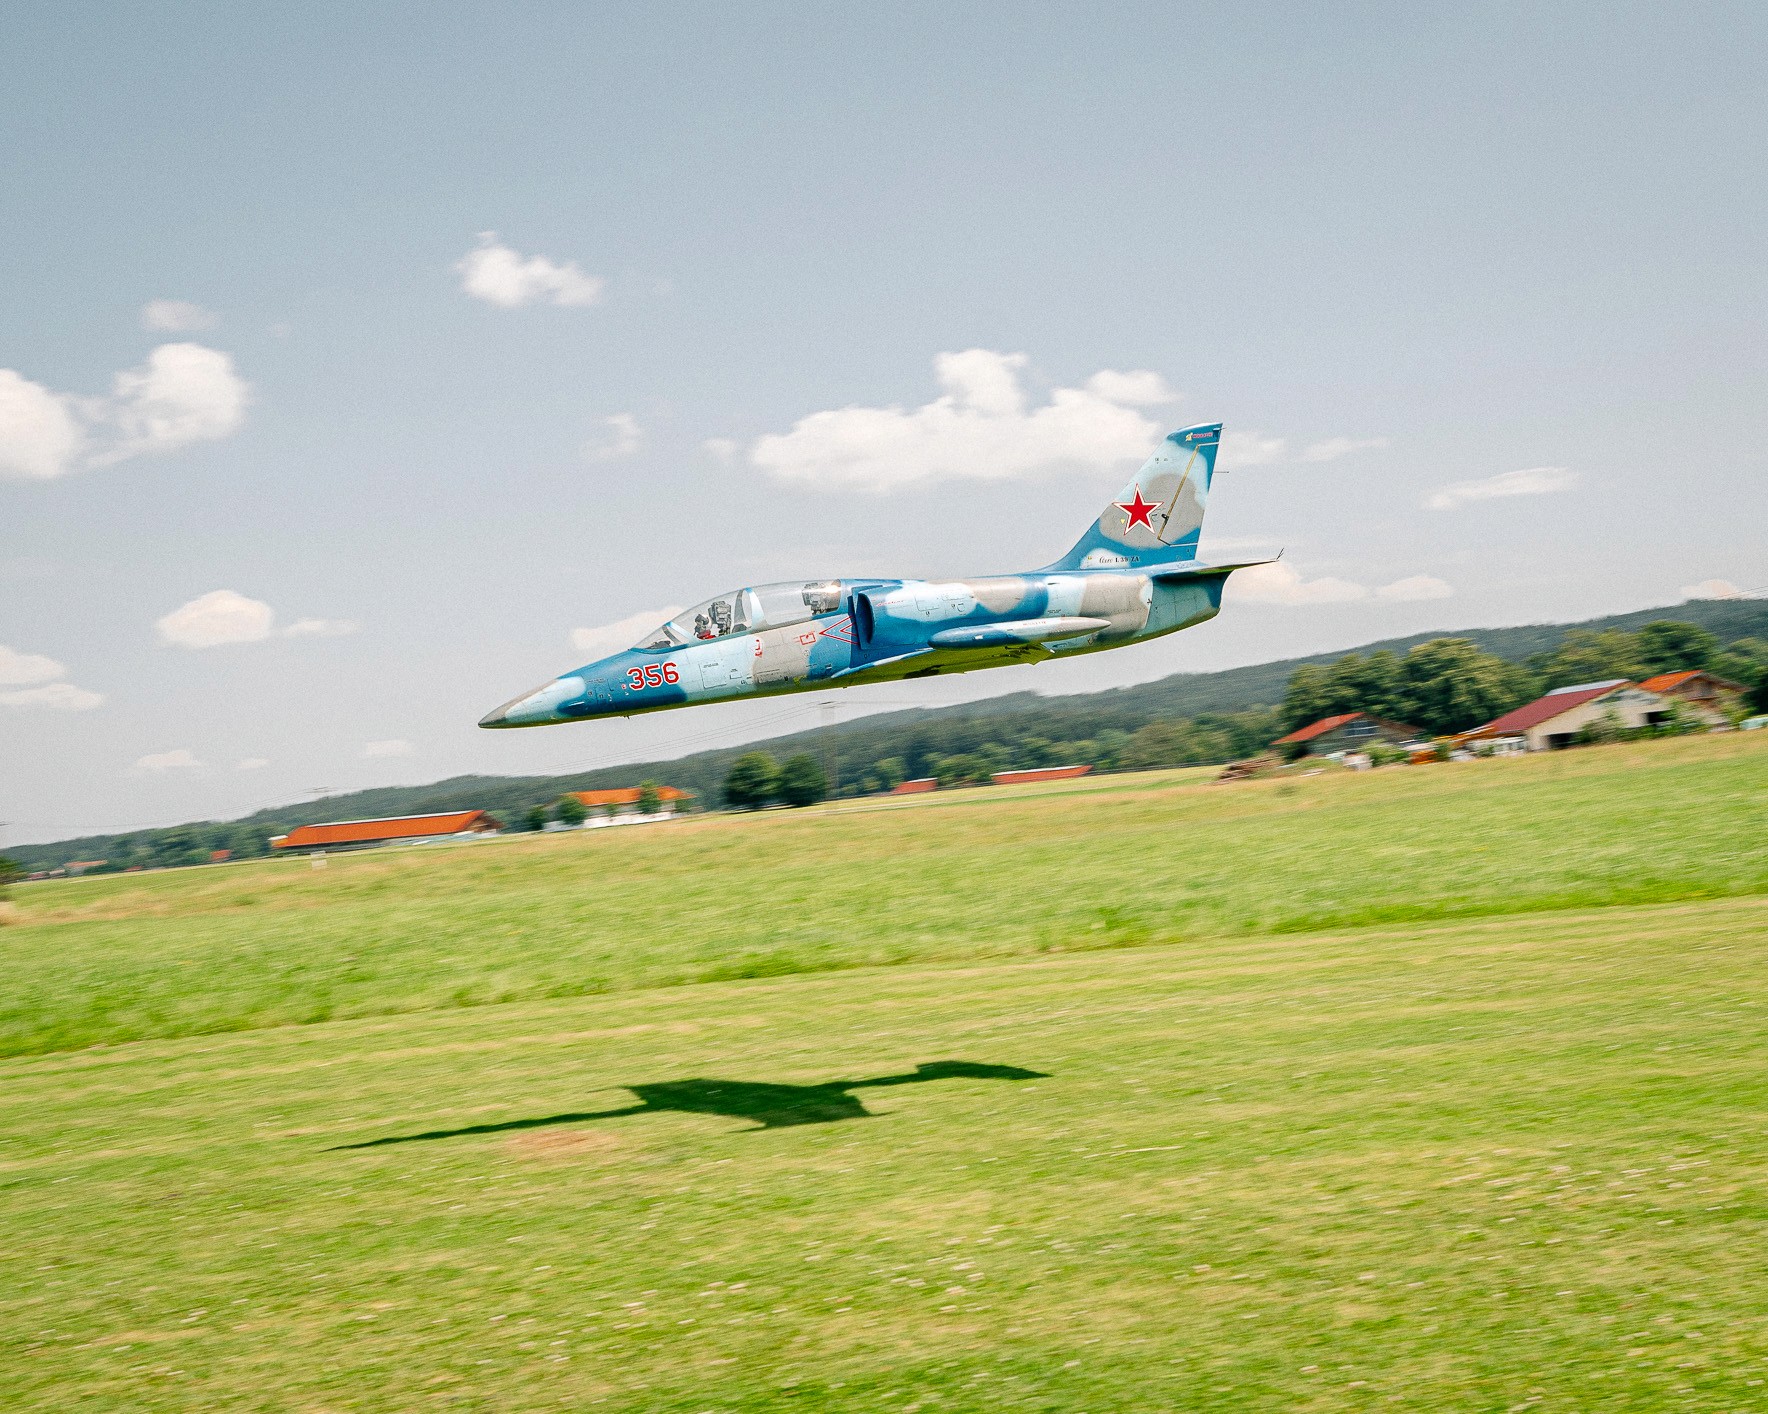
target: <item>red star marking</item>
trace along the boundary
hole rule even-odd
[[[1159,508],[1159,503],[1148,503],[1143,500],[1139,485],[1135,490],[1133,503],[1114,503],[1128,514],[1126,530],[1133,528],[1139,524],[1152,530],[1151,513]]]

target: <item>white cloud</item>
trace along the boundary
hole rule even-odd
[[[44,655],[22,653],[0,644],[0,690],[0,706],[72,711],[89,710],[103,703],[102,695],[60,680],[67,674],[64,665]]]
[[[734,459],[739,449],[737,442],[731,438],[715,437],[705,440],[702,444],[702,448],[720,461],[729,462]]]
[[[1392,602],[1416,602],[1442,599],[1452,597],[1454,590],[1446,581],[1430,575],[1416,575],[1397,580],[1374,590],[1376,598]]]
[[[247,757],[236,763],[235,769],[239,771],[251,771],[263,768],[270,764],[269,759],[260,757]]]
[[[944,395],[914,409],[852,407],[814,413],[798,420],[789,433],[761,436],[750,449],[750,463],[781,480],[827,489],[895,490],[919,482],[950,478],[1004,479],[1066,466],[1101,469],[1146,457],[1164,428],[1135,409],[1165,387],[1154,373],[1097,373],[1083,388],[1056,388],[1044,405],[1030,409],[1020,379],[1026,356],[975,349],[937,355],[934,368]]]
[[[1296,605],[1351,602],[1366,599],[1370,592],[1364,585],[1331,576],[1308,580],[1292,565],[1282,561],[1258,565],[1235,573],[1229,580],[1228,591],[1237,598],[1252,602]]]
[[[1085,381],[1087,390],[1111,403],[1127,406],[1158,406],[1177,402],[1178,394],[1168,386],[1160,374],[1147,370],[1127,372],[1102,370]]]
[[[107,414],[122,438],[116,446],[94,459],[96,465],[107,465],[135,455],[164,453],[201,441],[219,440],[233,434],[242,424],[250,386],[235,373],[230,355],[192,343],[174,343],[156,347],[143,367],[118,374]]]
[[[260,641],[271,636],[274,612],[267,603],[249,598],[229,589],[222,589],[200,596],[159,619],[156,628],[162,641],[171,645],[194,649]]]
[[[1696,584],[1682,587],[1679,592],[1685,600],[1702,599],[1739,599],[1745,597],[1744,591],[1733,583],[1724,579],[1713,578],[1704,580]]]
[[[86,444],[84,434],[67,399],[9,369],[0,369],[0,475],[34,479],[53,479],[70,470]]]
[[[48,480],[82,465],[107,466],[137,455],[165,453],[194,443],[228,437],[242,426],[251,386],[236,374],[230,355],[192,343],[170,343],[154,348],[144,366],[117,374],[110,398],[76,398],[49,390],[8,369],[0,369],[0,474]]]
[[[1256,431],[1230,431],[1223,432],[1217,456],[1217,467],[1224,471],[1282,461],[1288,452],[1285,439],[1267,437]]]
[[[495,232],[480,233],[478,246],[453,267],[462,275],[462,288],[467,294],[506,309],[539,302],[547,302],[560,306],[585,306],[598,302],[605,284],[602,279],[584,274],[574,261],[559,264],[539,255],[524,259],[518,252],[500,243]]]
[[[366,743],[359,754],[365,759],[390,758],[408,756],[413,753],[412,743],[403,739],[389,739]]]
[[[1424,502],[1429,509],[1452,510],[1470,502],[1507,497],[1547,494],[1567,489],[1576,483],[1577,473],[1563,467],[1540,467],[1500,473],[1484,478],[1459,482],[1440,488]]]
[[[1429,575],[1410,576],[1372,589],[1360,583],[1329,575],[1307,580],[1293,565],[1280,560],[1239,571],[1229,580],[1229,592],[1244,601],[1291,605],[1349,603],[1373,599],[1388,602],[1413,602],[1448,598],[1455,592],[1447,582]]]
[[[54,710],[77,711],[89,710],[98,707],[104,700],[101,694],[64,682],[53,682],[43,685],[13,690],[0,690],[0,706],[29,708],[38,707]]]
[[[336,637],[349,635],[359,631],[359,625],[353,620],[314,618],[297,619],[281,631],[285,637]]]
[[[331,638],[357,633],[359,625],[353,620],[304,617],[277,631],[274,626],[275,612],[269,604],[243,595],[228,588],[204,594],[159,619],[155,626],[163,643],[192,649],[263,641],[278,633],[289,638]]]
[[[38,684],[62,678],[66,671],[62,664],[44,655],[22,653],[0,644],[0,686],[21,686]]]
[[[161,753],[144,755],[135,762],[133,768],[136,772],[149,773],[162,773],[179,770],[200,769],[205,765],[188,749],[181,748]]]
[[[1389,439],[1385,437],[1358,439],[1338,437],[1312,443],[1301,453],[1300,460],[1309,463],[1331,462],[1358,451],[1383,448],[1389,445]]]
[[[602,420],[610,433],[604,442],[585,444],[584,455],[593,460],[611,460],[631,455],[639,449],[643,442],[643,432],[635,416],[629,413],[618,413]]]
[[[685,606],[671,605],[660,608],[641,611],[606,625],[573,629],[571,636],[572,645],[579,651],[600,657],[631,647],[645,634],[681,613]]]
[[[148,330],[172,332],[189,332],[213,328],[220,322],[215,314],[192,302],[173,299],[154,299],[143,305],[141,312],[141,325]]]

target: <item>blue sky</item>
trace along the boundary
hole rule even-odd
[[[1077,691],[1431,628],[1569,618],[1676,601],[1707,581],[1768,585],[1762,426],[1768,191],[1760,158],[1768,13],[1756,6],[1235,6],[304,6],[8,7],[0,82],[0,813],[11,841],[244,812],[319,788],[575,768],[679,752],[816,721],[814,697],[523,733],[478,732],[484,710],[583,659],[601,627],[742,584],[806,574],[990,572],[1046,563],[1075,539],[1160,428],[1219,418],[1230,430],[1205,548],[1288,547],[1281,576],[1234,586],[1225,613],[1201,630],[1082,663],[842,694],[841,714],[1018,689]]]

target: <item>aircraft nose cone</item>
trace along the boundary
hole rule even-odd
[[[483,728],[509,728],[540,725],[569,720],[559,709],[560,705],[584,694],[585,684],[583,678],[573,675],[556,679],[534,690],[512,699],[484,716],[478,724]]]

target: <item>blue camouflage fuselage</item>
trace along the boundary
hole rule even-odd
[[[958,673],[1100,651],[1157,637],[1206,621],[1219,611],[1226,576],[1243,565],[1205,565],[1195,557],[1221,426],[1212,424],[1172,433],[1118,500],[1109,504],[1062,561],[1028,574],[932,581],[868,579],[793,582],[734,590],[678,615],[634,647],[567,673],[487,714],[481,727],[523,727],[657,711],[710,702]]]
[[[1148,576],[1106,570],[933,581],[843,581],[839,610],[785,624],[675,646],[634,648],[581,667],[496,710],[481,725],[524,726],[655,711],[702,703],[963,672],[1098,651],[1162,635],[1205,621],[1218,613],[1226,571],[1195,573],[1175,582],[1157,582]]]

